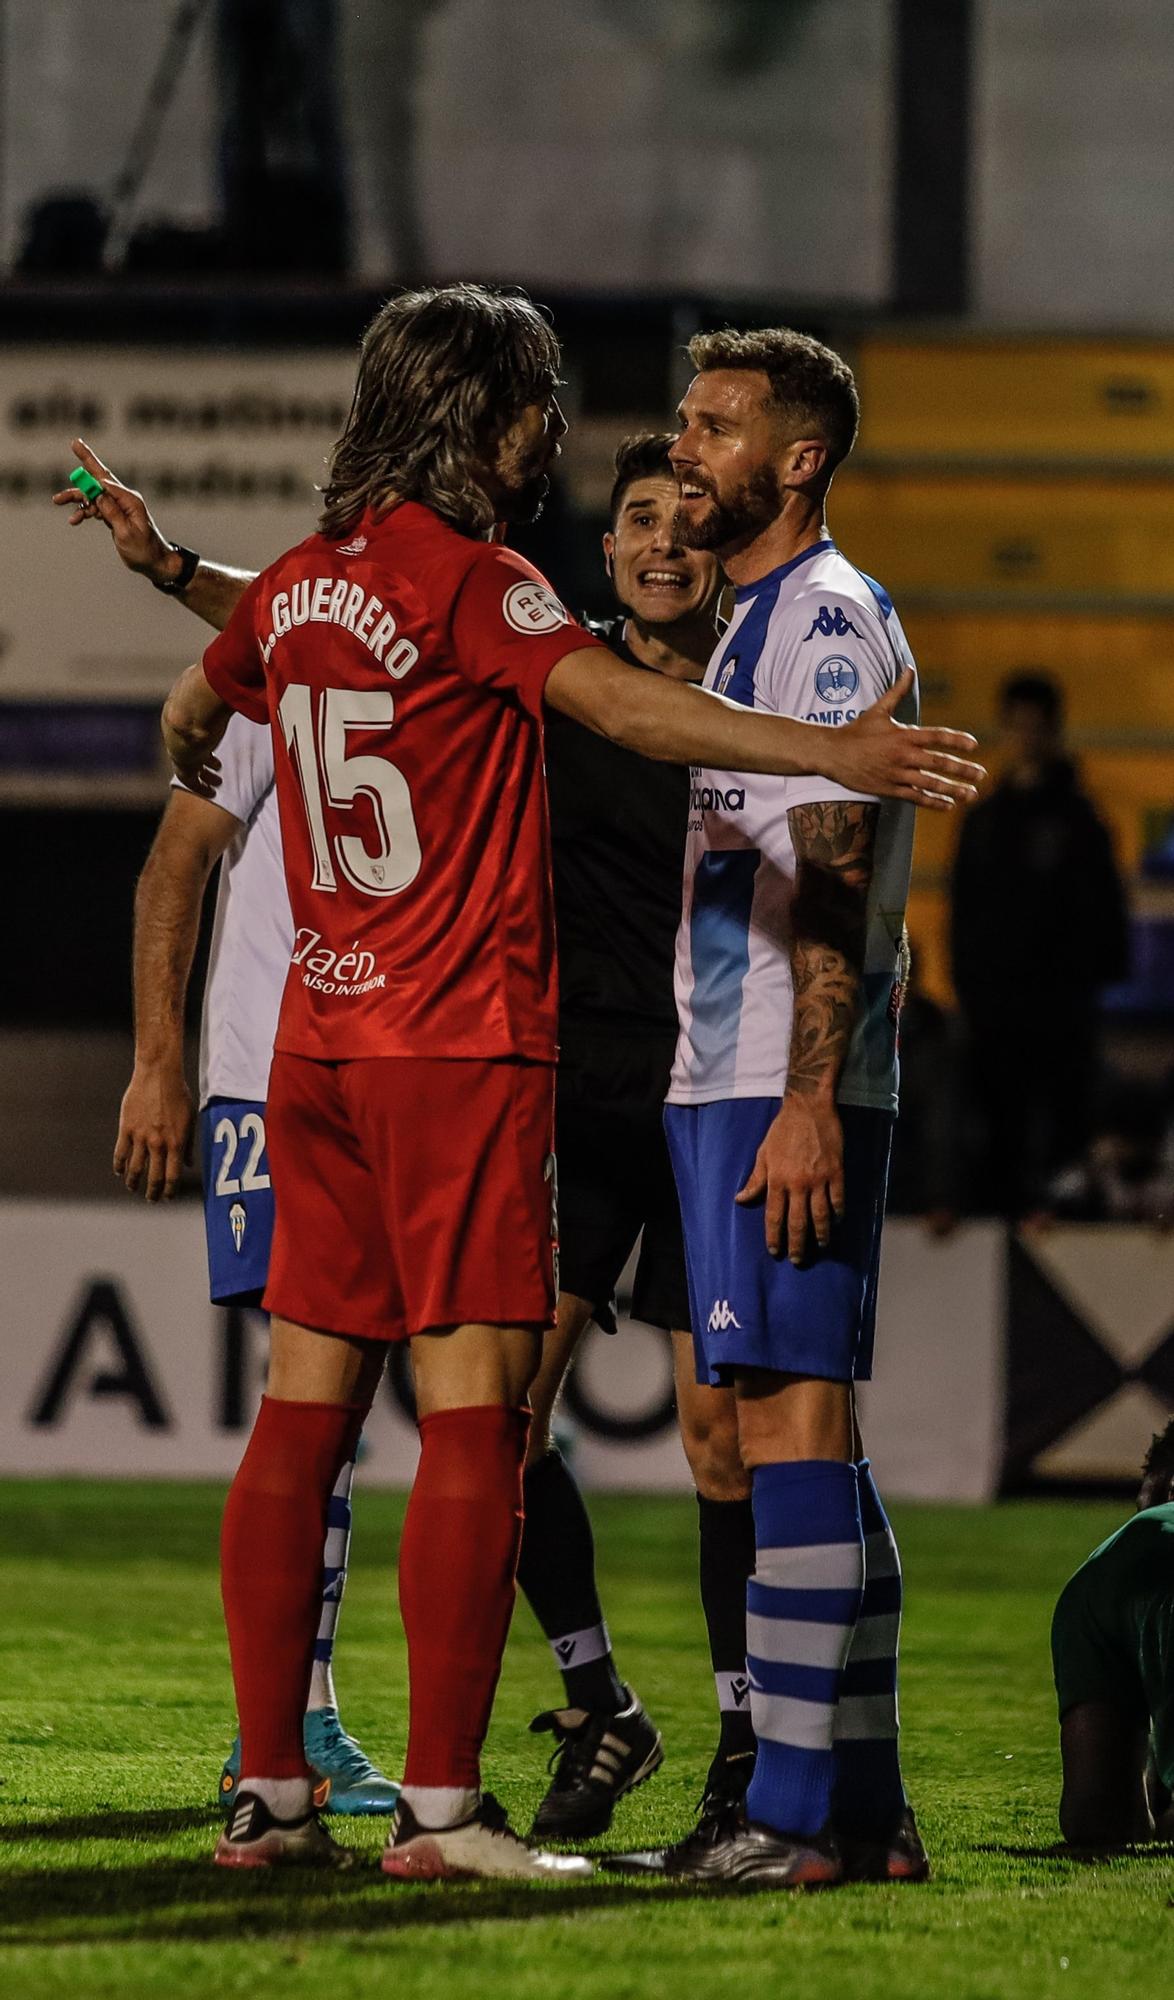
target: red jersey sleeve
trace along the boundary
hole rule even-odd
[[[602,643],[573,620],[540,572],[519,555],[505,548],[487,546],[470,566],[454,604],[451,629],[457,667],[469,679],[504,692],[512,691],[531,714],[540,715],[546,679],[559,660],[572,651]]]
[[[256,608],[264,576],[264,572],[246,587],[228,623],[206,649],[202,661],[203,673],[216,694],[253,722],[263,724],[269,721],[264,670],[256,627]]]

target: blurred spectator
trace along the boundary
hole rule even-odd
[[[248,272],[344,273],[349,262],[349,217],[337,83],[337,0],[218,0],[216,17],[219,82],[222,117],[220,159],[226,247],[233,266]]]
[[[933,1235],[949,1235],[965,1206],[965,1145],[962,1073],[956,1020],[921,989],[915,952],[911,957],[908,985],[900,1017],[900,1113],[895,1129],[887,1205],[891,1213],[924,1216]]]
[[[1007,756],[999,784],[963,821],[953,874],[951,932],[954,979],[967,1032],[970,1076],[983,1133],[977,1193],[983,1209],[1015,1217],[1035,1208],[1055,1175],[1086,1150],[1098,1064],[1097,1001],[1103,987],[1126,976],[1128,966],[1127,908],[1107,835],[1063,746],[1063,697],[1055,681],[1025,673],[1005,681],[999,702]]]
[[[1115,1077],[1107,1086],[1091,1142],[1082,1158],[1056,1176],[1046,1194],[1044,1208],[1047,1218],[1088,1222],[1115,1221],[1149,1222],[1164,1228],[1174,1216],[1174,1159],[1170,1157],[1169,1102],[1149,1084]]]

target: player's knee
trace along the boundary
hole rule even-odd
[[[739,1500],[748,1496],[751,1487],[741,1456],[736,1414],[732,1407],[728,1413],[695,1415],[682,1423],[682,1437],[686,1456],[697,1490],[704,1498],[717,1501]]]

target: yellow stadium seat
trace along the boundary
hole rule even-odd
[[[1024,461],[1174,462],[1174,345],[1141,341],[1069,341],[1054,339],[916,341],[881,335],[864,340],[853,358],[861,393],[863,415],[859,451],[870,456],[947,460]]]
[[[1022,609],[943,611],[914,604],[902,610],[902,619],[920,668],[924,719],[989,733],[996,724],[998,688],[1012,673],[1040,671],[1060,681],[1067,699],[1069,723],[1079,745],[1149,747],[1158,736],[1174,744],[1174,617]]]
[[[1080,477],[1057,474],[988,475],[859,467],[848,465],[833,484],[829,509],[832,532],[853,561],[880,580],[897,598],[944,602],[965,598],[1054,602],[1125,599],[1174,606],[1174,482],[1156,476]]]

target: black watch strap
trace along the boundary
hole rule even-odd
[[[178,574],[175,578],[163,581],[152,579],[154,587],[165,594],[177,595],[182,593],[191,583],[201,559],[198,552],[174,543],[173,550],[181,557],[181,566]]]

